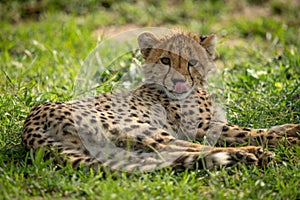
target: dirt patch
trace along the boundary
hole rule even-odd
[[[232,4],[232,9],[226,14],[220,19],[222,19],[222,23],[221,24],[227,23],[240,19],[245,19],[252,20],[256,18],[263,17],[268,17],[272,15],[272,11],[270,7],[263,5],[250,5],[246,2],[240,1],[236,1],[238,2],[231,2]]]
[[[141,27],[135,24],[123,24],[125,25],[115,26],[100,27],[93,32],[93,36],[97,37],[97,38],[101,39],[105,37],[111,37],[121,33],[124,32],[139,28],[141,28]]]
[[[271,15],[272,13],[270,7],[253,6],[248,6],[250,7],[244,7],[242,11],[241,10],[240,15],[248,19],[253,19],[259,17],[267,17]]]

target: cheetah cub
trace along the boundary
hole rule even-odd
[[[214,115],[215,111],[210,95],[205,91],[206,78],[208,73],[214,66],[213,59],[215,52],[216,38],[214,34],[207,36],[199,36],[192,33],[175,31],[170,34],[158,37],[148,31],[139,35],[138,42],[141,54],[145,61],[143,67],[144,83],[134,91],[101,94],[81,100],[75,100],[62,103],[46,103],[32,109],[23,127],[22,138],[28,149],[33,148],[46,147],[55,148],[75,166],[81,164],[113,170],[132,172],[145,172],[160,168],[169,167],[177,169],[197,169],[204,168],[208,169],[221,166],[230,166],[236,163],[242,163],[246,165],[266,165],[274,155],[272,152],[264,151],[262,147],[266,145],[276,147],[279,143],[285,145],[300,145],[300,124],[287,124],[266,129],[256,129],[244,128],[221,121]],[[210,145],[214,141],[214,146]],[[227,147],[222,147],[225,143]]]

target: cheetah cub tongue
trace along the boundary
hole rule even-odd
[[[174,87],[173,91],[177,93],[183,93],[187,92],[190,88],[189,87],[186,83],[182,82],[177,82]]]

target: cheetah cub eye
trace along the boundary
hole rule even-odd
[[[188,63],[189,66],[192,67],[198,64],[198,60],[194,59],[191,59]]]
[[[170,62],[170,58],[166,57],[162,57],[160,60],[161,63],[165,65],[170,65],[171,61]]]

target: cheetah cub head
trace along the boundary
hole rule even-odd
[[[169,35],[161,37],[158,37],[149,32],[141,33],[138,38],[139,47],[142,55],[145,60],[145,63],[143,67],[143,76],[144,74],[146,84],[154,84],[164,91],[170,98],[180,100],[188,97],[193,90],[198,87],[203,87],[206,83],[206,78],[208,73],[214,66],[213,59],[215,52],[215,45],[217,41],[216,36],[213,34],[209,36],[199,36],[195,34],[182,32],[175,32]]]

